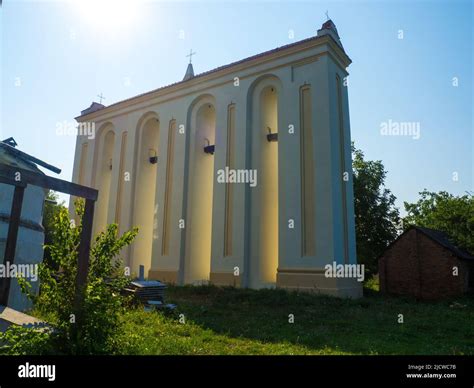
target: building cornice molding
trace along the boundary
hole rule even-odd
[[[208,89],[228,83],[232,82],[237,73],[242,72],[250,68],[293,55],[307,50],[326,45],[329,49],[322,52],[316,55],[318,57],[325,55],[329,55],[344,69],[352,62],[347,55],[334,40],[331,36],[326,35],[324,36],[311,38],[293,44],[288,47],[273,50],[239,62],[225,66],[221,69],[218,68],[198,75],[191,79],[166,86],[120,101],[102,109],[75,118],[78,122],[100,120],[107,120],[114,116],[113,113],[127,108],[131,108],[147,101],[154,100],[174,93],[178,93],[183,90],[198,87],[202,84],[231,75],[234,77],[201,89],[189,91],[190,92],[177,96],[173,96],[163,101],[150,103],[146,106],[150,106],[198,92],[202,92]],[[278,68],[288,66],[302,61],[302,58],[294,61],[272,67],[239,77],[243,79]],[[142,109],[143,107],[132,109],[133,110]]]

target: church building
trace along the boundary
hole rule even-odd
[[[94,233],[100,232],[109,223],[118,223],[122,232],[138,225],[140,233],[124,255],[126,263],[136,275],[142,264],[148,278],[176,284],[211,284],[254,288],[275,287],[311,291],[340,296],[359,297],[362,292],[361,284],[354,278],[327,278],[324,267],[328,264],[356,264],[351,145],[346,70],[351,62],[342,45],[334,22],[327,20],[315,36],[195,75],[190,61],[182,81],[106,106],[95,102],[76,118],[79,124],[72,181],[99,189],[99,196],[95,206]],[[81,129],[95,127],[95,137]]]

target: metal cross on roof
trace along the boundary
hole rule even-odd
[[[328,21],[329,19],[329,17],[327,9],[325,13],[325,14],[327,18]]]
[[[191,49],[189,54],[185,56],[187,57],[191,58],[190,59],[189,63],[192,63],[192,56],[196,54],[196,52],[193,52],[192,49]]]
[[[99,103],[102,104],[102,100],[106,98],[102,95],[102,91],[99,95],[96,96],[99,97],[100,100]]]

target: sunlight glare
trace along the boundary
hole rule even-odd
[[[138,6],[141,2],[128,0],[73,0],[73,2],[80,14],[81,19],[90,24],[91,28],[99,29],[103,32],[115,33],[129,28],[136,20],[138,16]]]

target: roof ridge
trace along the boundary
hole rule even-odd
[[[287,49],[294,46],[314,40],[322,39],[328,36],[332,39],[349,59],[350,60],[345,51],[344,48],[337,44],[334,39],[331,35],[326,35],[318,36],[316,35],[291,43],[281,46],[256,54],[250,56],[206,71],[197,74],[193,77],[188,79],[184,79],[173,83],[156,88],[116,102],[101,109],[100,110],[109,108],[117,105],[134,99],[140,97],[157,92],[164,89],[172,87],[195,79],[245,62],[262,57],[269,54]],[[82,112],[78,117],[82,117],[83,116]]]
[[[413,229],[414,228],[420,231],[433,240],[446,248],[459,257],[464,258],[470,259],[474,259],[474,256],[470,252],[454,243],[449,235],[445,232],[441,230],[424,227],[423,226],[413,225]]]

